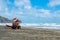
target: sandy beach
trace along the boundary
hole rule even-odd
[[[15,30],[10,28],[2,27],[0,25],[0,40],[60,40],[60,30],[50,29],[38,28],[27,28],[17,29]]]

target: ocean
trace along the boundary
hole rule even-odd
[[[43,28],[54,29],[60,29],[60,24],[52,23],[48,24],[50,23],[39,23],[41,24],[31,23],[32,24],[28,23],[20,23],[21,27],[25,27],[36,28]],[[12,26],[12,23],[0,23],[0,26],[6,26],[6,24],[11,24]]]

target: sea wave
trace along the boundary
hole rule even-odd
[[[21,23],[19,24],[23,27],[27,27],[38,28],[44,28],[55,29],[60,29],[60,24],[53,23],[49,24],[50,23],[43,23],[45,24],[42,23],[38,24],[34,23],[30,24],[31,23]],[[6,24],[11,24],[12,26],[12,23],[0,23],[1,26],[6,26]]]

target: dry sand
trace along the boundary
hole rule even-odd
[[[38,28],[40,29],[36,28],[28,28],[16,29],[16,30],[4,27],[0,27],[0,40],[60,40],[60,30],[57,30],[53,29],[55,30],[51,29],[46,29]]]

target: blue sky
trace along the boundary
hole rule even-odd
[[[24,23],[60,23],[60,0],[0,0],[0,16],[7,17],[5,18],[11,19],[15,18],[15,17],[21,20],[23,24]]]

